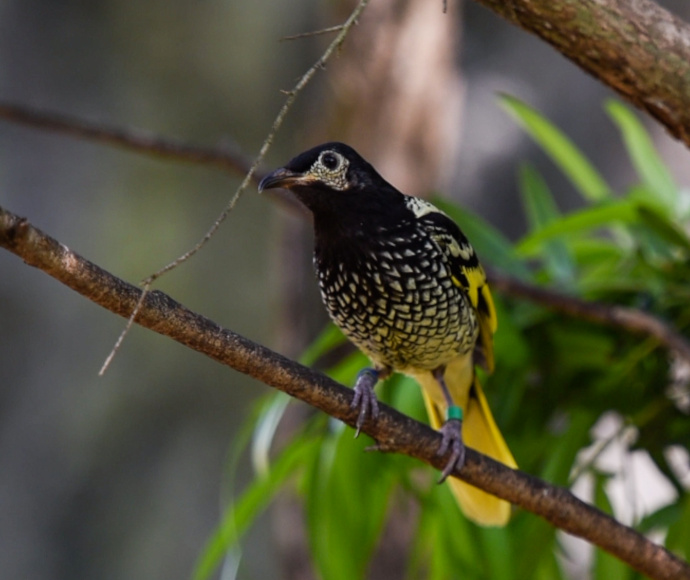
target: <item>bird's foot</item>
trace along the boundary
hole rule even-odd
[[[466,448],[462,439],[462,413],[459,407],[449,407],[448,418],[441,427],[442,441],[437,453],[440,456],[444,455],[450,450],[451,454],[438,482],[441,483],[456,469],[462,468],[465,462]]]
[[[358,375],[354,388],[355,394],[351,404],[351,408],[359,408],[359,413],[356,424],[356,430],[355,437],[358,437],[361,429],[368,415],[375,419],[379,413],[378,403],[374,388],[379,379],[380,372],[371,368],[364,368]]]

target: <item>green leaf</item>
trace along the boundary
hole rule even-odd
[[[520,190],[530,229],[534,230],[538,230],[548,225],[560,217],[560,213],[546,183],[533,166],[529,164],[524,164],[520,166],[519,177]]]
[[[391,377],[380,387],[381,399],[388,402],[392,406],[404,414],[424,423],[428,423],[428,419],[424,405],[420,387],[416,380],[408,376],[397,373]]]
[[[382,529],[396,472],[391,466],[391,458],[379,454],[365,453],[364,448],[372,443],[365,438],[353,439],[351,429],[341,429],[324,441],[320,454],[313,463],[305,492],[307,503],[307,520],[311,550],[321,578],[325,580],[355,580],[365,577],[366,569]]]
[[[589,369],[600,370],[609,366],[614,348],[611,337],[595,327],[567,327],[563,325],[553,325],[549,333],[549,339],[553,347],[558,351],[567,354],[566,359],[562,363],[562,369]]]
[[[305,350],[299,360],[300,363],[306,366],[311,366],[322,356],[337,346],[347,341],[341,330],[334,323],[329,323],[311,344]]]
[[[478,531],[483,545],[484,553],[492,556],[486,559],[488,575],[492,580],[510,580],[514,578],[515,565],[514,561],[515,555],[512,549],[511,537],[509,533],[509,529],[503,528],[490,528],[480,527]]]
[[[283,392],[276,392],[269,400],[260,411],[253,434],[252,440],[251,451],[252,464],[256,473],[260,476],[266,476],[270,467],[270,462],[269,455],[275,433],[278,425],[291,399],[290,396]]]
[[[608,580],[612,579],[623,580],[632,576],[632,570],[625,563],[599,548],[595,548],[595,562],[594,577],[598,580]],[[596,474],[595,479],[595,505],[606,513],[611,514],[613,513],[612,507],[605,489],[605,485],[609,478],[600,474]]]
[[[540,477],[558,485],[565,485],[570,484],[569,478],[578,452],[592,441],[588,431],[598,418],[594,413],[578,409],[574,409],[567,414],[567,430],[558,437],[558,445],[552,445],[549,453],[541,470]]]
[[[247,487],[239,499],[228,507],[223,517],[223,521],[214,532],[197,562],[193,576],[194,580],[205,580],[212,575],[225,555],[235,547],[248,528],[271,501],[274,496],[283,486],[287,478],[303,465],[306,459],[311,456],[318,450],[319,440],[298,437],[283,451],[266,476],[255,478]]]
[[[681,557],[690,558],[690,493],[686,493],[678,502],[681,512],[680,517],[669,528],[666,543],[667,548],[675,552]]]
[[[486,264],[490,264],[495,267],[524,281],[531,280],[531,273],[515,252],[510,241],[501,233],[480,217],[454,204],[442,199],[435,198],[432,202],[452,218],[458,224],[470,241],[477,252],[481,261]]]
[[[457,571],[462,570],[462,580],[479,580],[488,577],[483,546],[476,532],[477,527],[462,516],[448,486],[434,485],[426,496],[422,506],[410,561],[408,578],[427,578],[431,580],[454,580],[457,576]]]
[[[621,132],[624,142],[636,171],[644,183],[654,192],[670,213],[674,212],[679,201],[678,189],[665,165],[658,155],[649,134],[633,112],[623,104],[612,99],[606,102],[606,110]]]
[[[682,501],[665,506],[646,516],[637,524],[636,529],[641,533],[648,534],[655,530],[662,529],[667,529],[678,521],[682,514]]]
[[[514,97],[505,94],[500,96],[500,103],[521,125],[533,139],[537,142],[569,179],[586,201],[593,202],[602,201],[611,198],[611,190],[599,173],[567,136],[566,136],[554,125],[533,108]]]
[[[518,558],[513,559],[514,579],[556,580],[562,578],[555,556],[557,552],[556,529],[545,521],[531,516],[522,517],[518,513],[510,527],[513,527],[511,536],[514,542],[514,554],[520,554]]]
[[[359,351],[355,351],[341,360],[340,362],[328,369],[327,373],[330,377],[344,385],[353,385],[357,374],[364,368],[371,364],[365,355]]]
[[[538,253],[545,242],[569,235],[588,232],[590,229],[624,223],[633,223],[638,220],[638,202],[626,199],[607,203],[571,213],[552,223],[538,231],[523,238],[517,246],[518,256],[532,256]]]
[[[519,176],[520,189],[529,225],[532,231],[536,232],[560,219],[560,213],[548,187],[542,178],[532,166],[526,164],[521,166]],[[547,269],[557,281],[568,281],[573,279],[575,274],[575,267],[569,250],[562,240],[554,240],[544,245],[544,253]]]
[[[569,247],[573,253],[578,264],[585,266],[592,264],[593,265],[604,263],[618,263],[626,254],[626,250],[623,249],[611,239],[603,238],[580,238],[570,242]]]
[[[656,207],[645,204],[640,204],[638,211],[642,223],[663,240],[667,244],[679,247],[685,250],[690,250],[690,240],[684,230],[677,225],[663,213],[659,211]]]

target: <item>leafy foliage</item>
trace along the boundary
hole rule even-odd
[[[463,518],[445,486],[434,485],[434,473],[408,458],[363,452],[373,442],[353,438],[353,430],[315,413],[270,457],[277,423],[288,407],[286,396],[278,394],[263,402],[256,419],[253,453],[257,476],[234,502],[202,558],[196,578],[207,578],[227,550],[237,547],[244,531],[280,490],[289,487],[303,499],[308,541],[317,575],[327,580],[365,578],[376,547],[390,540],[390,525],[403,513],[410,541],[399,549],[409,578],[524,579],[567,578],[568,553],[563,554],[560,533],[530,514],[518,511],[505,529],[480,529]],[[496,372],[485,379],[486,391],[497,420],[522,469],[559,485],[572,485],[575,475],[593,480],[593,503],[606,511],[612,512],[610,467],[602,466],[599,453],[582,454],[593,442],[592,429],[604,415],[620,417],[625,428],[637,435],[631,449],[644,449],[676,491],[676,499],[644,515],[633,509],[632,521],[641,531],[664,530],[668,547],[687,558],[690,554],[690,495],[677,470],[669,464],[667,451],[671,445],[689,446],[690,421],[681,396],[689,397],[687,384],[676,387],[672,398],[669,354],[652,339],[566,317],[541,306],[500,295],[496,297],[500,323],[496,339]],[[669,322],[687,335],[690,322],[690,260],[688,193],[678,189],[637,118],[619,102],[607,102],[606,109],[619,131],[640,181],[617,196],[583,153],[558,129],[533,109],[513,97],[503,96],[500,102],[565,174],[582,197],[582,209],[562,215],[545,180],[529,164],[521,167],[518,178],[529,230],[515,245],[478,217],[444,200],[436,201],[466,232],[486,265],[531,283],[544,285],[581,298],[641,308]],[[381,388],[381,398],[403,412],[425,421],[419,388],[408,378],[395,376]],[[591,578],[635,578],[640,577],[609,555],[596,551],[591,566]],[[312,365],[346,340],[330,325],[306,352],[302,362]],[[352,353],[327,369],[332,377],[348,385],[367,362],[360,353]],[[620,436],[620,429],[608,439],[599,440],[593,448],[603,450]]]

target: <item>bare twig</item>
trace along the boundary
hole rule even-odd
[[[142,298],[142,290],[121,280],[78,255],[32,226],[24,219],[0,208],[0,245],[21,258],[28,264],[40,269],[97,304],[123,317],[129,317],[139,301],[144,301],[135,322],[158,333],[169,337],[222,363],[302,400],[354,427],[358,411],[351,409],[352,391],[326,377],[245,338],[187,309],[160,291],[151,291]],[[690,566],[637,532],[576,498],[566,489],[557,487],[496,462],[468,448],[466,465],[453,475],[530,511],[569,533],[583,538],[607,551],[651,578],[661,580],[690,580]],[[366,422],[362,430],[380,443],[382,449],[408,455],[442,470],[448,458],[436,455],[441,436],[428,427],[382,404],[377,420]]]
[[[645,334],[656,339],[670,350],[675,352],[684,360],[690,363],[690,342],[676,330],[656,317],[637,309],[586,301],[525,283],[513,278],[502,275],[495,272],[489,272],[489,278],[492,288],[508,295],[527,299],[574,317],[624,329],[634,333]]]
[[[143,285],[141,296],[128,319],[126,324],[100,369],[98,373],[99,376],[103,376],[109,367],[112,361],[119,350],[124,340],[134,323],[137,316],[143,305],[145,299],[150,290],[150,282]]]
[[[196,245],[179,257],[147,278],[144,283],[149,284],[191,257],[195,254],[211,239],[222,223],[233,209],[250,182],[254,174],[271,146],[275,136],[298,95],[310,81],[316,72],[325,65],[337,49],[341,46],[350,30],[366,6],[369,0],[361,0],[343,25],[340,32],[327,48],[321,56],[302,76],[291,91],[287,93],[287,98],[275,119],[255,159],[244,178],[227,205],[207,232]]]
[[[293,89],[287,93],[287,98],[275,119],[256,157],[249,168],[244,178],[226,206],[203,237],[191,248],[171,262],[146,278],[142,283],[145,287],[144,295],[148,292],[152,284],[159,278],[189,259],[202,249],[215,234],[233,209],[252,180],[254,175],[273,142],[275,136],[298,95],[310,81],[319,69],[324,67],[336,50],[340,48],[350,30],[366,6],[368,0],[361,0],[342,26],[339,33],[316,62],[310,67],[298,81]],[[104,373],[138,314],[136,307],[132,312],[127,325],[119,337],[101,369],[100,374]]]
[[[301,33],[298,34],[285,36],[280,38],[280,41],[288,41],[310,37],[322,35],[337,32],[342,30],[344,25],[341,24],[336,26],[325,28],[319,30]]]

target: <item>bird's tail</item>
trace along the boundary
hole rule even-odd
[[[466,445],[512,468],[516,468],[517,464],[495,422],[479,381],[476,377],[472,362],[459,359],[446,366],[445,381],[455,403],[464,409],[462,430],[463,440]],[[465,515],[474,522],[486,526],[505,526],[510,518],[510,503],[489,494],[456,478],[448,478],[448,482],[457,501]],[[430,372],[416,377],[422,387],[426,409],[433,429],[439,429],[446,417],[446,404],[438,384]]]

